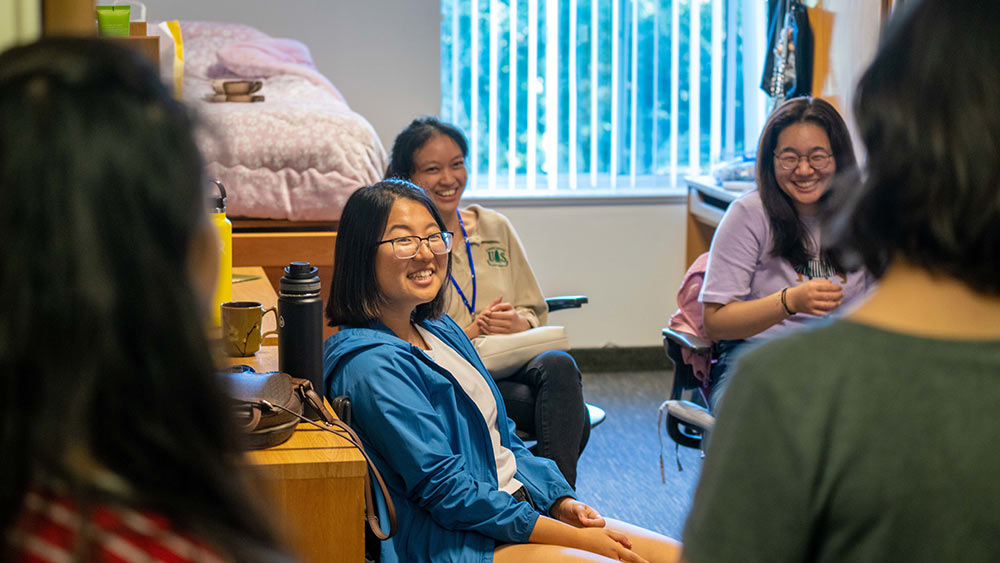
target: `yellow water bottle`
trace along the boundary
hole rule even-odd
[[[219,180],[213,180],[220,192],[219,196],[210,197],[210,210],[212,221],[217,230],[220,243],[219,270],[216,293],[213,301],[212,318],[214,326],[221,326],[221,304],[232,300],[232,224],[226,216],[226,204],[227,200],[225,188]]]

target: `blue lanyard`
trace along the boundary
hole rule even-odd
[[[476,279],[475,268],[471,253],[471,247],[465,227],[460,214],[456,209],[467,252],[468,261],[471,273],[472,285],[472,302],[470,303],[456,281],[453,275],[450,275],[450,280],[461,298],[470,315],[474,315],[475,311],[476,293]]]

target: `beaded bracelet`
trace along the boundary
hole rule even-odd
[[[787,304],[786,295],[789,288],[787,286],[781,290],[780,299],[782,305],[785,311],[788,316],[792,316],[796,314],[795,312],[791,311]]]

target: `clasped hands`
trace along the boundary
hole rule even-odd
[[[470,339],[481,335],[502,334],[511,334],[529,330],[531,326],[527,319],[518,313],[512,304],[504,301],[502,295],[496,298],[487,308],[479,312],[474,322],[464,329]]]
[[[578,536],[576,545],[569,546],[599,554],[616,560],[634,563],[646,563],[646,560],[631,551],[632,543],[626,535],[605,528],[606,521],[595,509],[584,503],[569,497],[563,497],[555,502],[549,512],[553,518],[570,525],[577,529]]]

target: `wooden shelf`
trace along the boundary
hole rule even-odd
[[[42,0],[42,10],[43,18],[42,22],[43,36],[80,36],[91,37],[96,36],[95,13],[95,4],[93,0]]]
[[[130,36],[128,37],[105,37],[104,39],[117,42],[122,44],[129,48],[137,50],[149,60],[153,65],[159,74],[159,44],[160,36]]]

